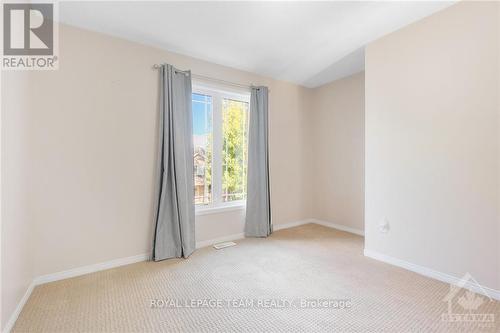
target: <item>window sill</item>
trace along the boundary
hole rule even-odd
[[[195,210],[195,215],[199,216],[200,215],[204,215],[220,213],[231,211],[240,210],[245,210],[246,206],[246,202],[236,202],[238,203],[234,203],[212,207],[196,207]]]

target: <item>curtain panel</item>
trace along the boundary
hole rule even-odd
[[[191,94],[192,92],[191,75],[190,71],[181,71],[168,64],[160,65],[160,104],[158,157],[156,184],[155,213],[154,217],[155,229],[153,247],[153,260],[157,261],[177,257],[188,257],[195,249],[195,212],[193,196],[193,158]]]
[[[252,87],[251,92],[249,129],[248,158],[247,189],[247,197],[245,227],[245,236],[250,237],[268,237],[272,232],[270,197],[269,168],[268,127],[268,87]]]

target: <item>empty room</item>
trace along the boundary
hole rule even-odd
[[[500,2],[490,1],[33,1],[2,1],[1,108],[1,271],[0,332],[500,332]]]

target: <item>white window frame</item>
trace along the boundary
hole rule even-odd
[[[241,210],[246,208],[246,200],[239,200],[228,202],[222,202],[222,154],[223,144],[222,121],[222,100],[225,98],[246,102],[250,105],[250,91],[240,90],[232,88],[221,87],[200,82],[193,82],[192,93],[207,95],[212,97],[212,129],[213,133],[212,163],[212,203],[205,205],[195,205],[196,214],[201,215],[224,212],[234,210]]]

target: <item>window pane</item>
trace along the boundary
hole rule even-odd
[[[213,145],[212,130],[212,125],[213,105],[211,96],[193,93],[192,98],[193,126],[194,160],[194,185],[195,189],[194,200],[196,205],[205,205],[212,202],[212,149]]]
[[[222,201],[226,202],[245,199],[246,195],[247,157],[247,152],[248,142],[247,138],[248,130],[248,103],[246,102],[228,99],[222,99],[223,140],[222,163]]]

